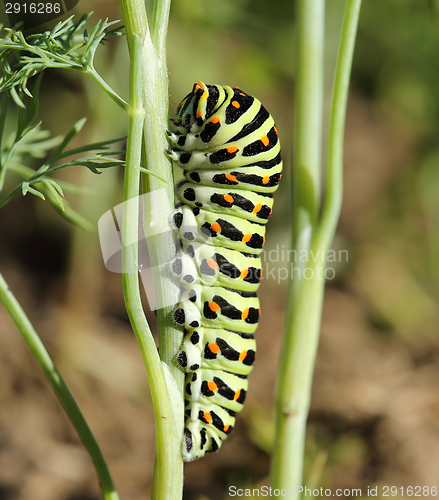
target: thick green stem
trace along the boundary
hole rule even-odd
[[[183,463],[180,449],[183,429],[183,394],[184,373],[175,366],[175,356],[182,342],[183,332],[175,327],[171,314],[179,296],[178,288],[167,274],[167,265],[175,256],[175,245],[170,225],[174,208],[172,168],[163,151],[168,147],[165,133],[168,123],[168,85],[165,52],[165,39],[170,0],[156,0],[154,22],[161,25],[151,27],[155,38],[151,38],[146,15],[142,7],[143,2],[139,0],[121,0],[131,55],[133,56],[133,39],[138,37],[142,40],[143,48],[141,63],[142,73],[135,76],[136,91],[142,92],[142,104],[144,113],[143,132],[142,165],[159,177],[143,175],[144,192],[150,193],[144,197],[147,201],[144,205],[144,227],[146,238],[155,240],[153,245],[148,245],[151,263],[154,274],[154,288],[158,307],[157,311],[160,359],[166,364],[171,376],[168,380],[169,393],[161,390],[156,394],[164,401],[159,401],[160,411],[156,413],[156,431],[157,437],[153,492],[153,499],[177,500],[182,497],[183,479]],[[156,390],[157,378],[149,376],[151,391]]]
[[[150,206],[145,216],[145,231],[148,235],[152,231],[162,234],[155,247],[149,249],[152,265],[162,267],[165,274],[168,263],[175,258],[175,244],[170,225],[174,210],[174,189],[171,163],[163,151],[169,147],[165,132],[168,127],[168,84],[165,47],[165,37],[170,1],[155,0],[154,18],[159,27],[154,28],[155,39],[146,38],[146,56],[144,60],[144,104],[146,113],[144,131],[144,160],[148,169],[160,177],[145,176],[145,191],[152,193],[160,190],[160,197],[157,203]],[[181,345],[183,337],[182,329],[176,327],[171,314],[179,299],[179,289],[174,284],[168,275],[154,282],[157,302],[170,305],[157,311],[159,330],[159,343],[160,357],[168,366],[180,390],[183,395],[184,373],[175,365],[175,357]]]
[[[109,471],[103,455],[74,398],[38,335],[1,274],[0,275],[0,299],[18,329],[36,361],[40,366],[77,432],[92,460],[98,476],[102,491],[104,500],[120,500],[116,491]]]
[[[313,373],[319,337],[325,278],[326,258],[327,252],[332,242],[340,212],[342,195],[343,149],[344,128],[349,80],[361,0],[347,0],[335,77],[329,134],[327,180],[321,221],[310,228],[311,237],[308,262],[303,270],[299,286],[290,286],[288,299],[285,338],[282,354],[277,400],[276,436],[272,472],[272,488],[300,488],[303,483],[303,461],[306,425],[309,408]],[[310,171],[305,177],[313,178]],[[296,168],[302,168],[301,164],[296,164]],[[302,248],[297,244],[296,250]]]
[[[148,36],[145,41],[146,47],[144,62],[144,104],[146,112],[144,130],[144,157],[145,166],[160,177],[144,176],[144,191],[150,193],[155,201],[149,205],[144,213],[144,224],[145,234],[161,234],[155,244],[149,246],[150,257],[153,268],[161,271],[154,274],[154,285],[156,300],[159,307],[157,314],[160,358],[167,365],[172,376],[176,383],[177,395],[183,404],[184,373],[176,366],[175,359],[183,339],[183,329],[177,328],[173,320],[172,313],[179,299],[179,288],[174,284],[169,272],[169,262],[175,258],[175,244],[170,225],[174,210],[174,189],[171,163],[163,151],[169,147],[165,132],[168,127],[168,82],[166,60],[166,36],[170,4],[170,0],[155,0],[151,40]],[[175,423],[178,434],[178,440],[168,452],[173,458],[173,468],[167,471],[174,482],[175,490],[172,500],[181,498],[183,483],[183,462],[181,452],[181,442],[183,430],[183,414],[180,421]],[[160,196],[156,196],[160,189]]]

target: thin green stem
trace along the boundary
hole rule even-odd
[[[325,0],[298,0],[297,5],[297,40],[295,118],[295,148],[294,155],[293,188],[294,192],[292,212],[294,216],[293,233],[293,248],[301,249],[308,251],[312,235],[312,231],[316,224],[320,206],[321,188],[323,91],[324,83],[323,78],[324,56],[324,26]]]
[[[94,69],[95,68],[88,67],[84,73],[90,76],[101,88],[115,103],[125,111],[129,110],[128,109],[128,103],[117,94],[105,81]]]
[[[150,197],[153,201],[145,212],[145,236],[160,235],[157,245],[149,248],[152,267],[157,269],[160,258],[166,258],[171,249],[175,249],[169,225],[173,206],[173,187],[171,167],[163,152],[167,145],[165,137],[168,108],[166,61],[159,58],[151,39],[143,0],[121,0],[132,61],[131,94],[136,100],[136,116],[142,109],[142,118],[138,117],[135,124],[130,122],[128,146],[134,150],[127,157],[127,167],[124,199],[134,203],[126,217],[126,224],[132,225],[127,241],[137,241],[138,201],[134,202],[134,197],[139,195],[140,164],[161,178],[142,174],[144,182],[146,177],[153,191],[164,188],[165,196]],[[183,476],[183,466],[180,448],[182,436],[183,401],[174,381],[180,376],[179,386],[183,387],[183,373],[174,366],[174,359],[166,356],[167,349],[161,343],[166,325],[171,322],[169,307],[158,311],[160,359],[154,343],[145,349],[145,362],[149,376],[156,423],[156,451],[152,499],[157,500],[177,500],[182,496]],[[133,329],[145,329],[145,322],[139,317],[144,314],[140,300],[138,276],[127,277],[125,282],[127,308],[135,305],[138,317],[132,319]],[[175,288],[170,281],[155,280],[154,284],[158,304],[173,303],[162,299],[172,289],[175,296]],[[131,262],[125,261],[126,269],[132,269],[132,264],[137,270],[137,256],[131,255]],[[168,370],[175,376],[164,378]],[[160,358],[165,361],[167,367],[162,367]],[[134,50],[139,43],[142,51]],[[154,342],[148,333],[148,343]],[[167,334],[172,338],[172,334],[167,327]],[[168,199],[170,191],[172,198]]]
[[[46,349],[40,338],[1,274],[0,275],[0,300],[17,327],[33,356],[40,366],[77,432],[92,460],[98,476],[102,491],[104,500],[120,500],[116,491],[109,471],[106,462],[98,445],[73,396]]]
[[[323,102],[323,85],[324,22],[325,0],[299,0],[297,4],[297,46],[295,116],[295,149],[293,179],[294,194],[291,207],[293,217],[292,248],[297,250],[298,255],[308,254],[320,204],[321,176],[321,149]],[[298,328],[302,323],[314,320],[313,316],[306,317],[304,299],[311,284],[304,273],[307,267],[314,263],[295,262],[295,266],[299,267],[300,275],[292,277],[289,285],[285,328],[277,392],[276,410],[277,414],[276,439],[272,465],[272,487],[284,487],[302,485],[304,434],[307,412],[301,409],[291,398],[302,394],[304,386],[303,372],[294,373],[294,379],[290,372],[301,363],[301,368],[309,366],[308,356],[296,359],[299,352],[314,350],[316,341],[302,336],[303,328]],[[303,348],[298,342],[304,343]]]
[[[171,4],[171,0],[155,0],[154,2],[152,28],[152,40],[159,56],[166,61],[166,40],[168,25],[169,15]]]
[[[321,221],[318,234],[316,236],[317,244],[323,245],[329,250],[339,217],[342,201],[343,179],[343,151],[345,122],[349,85],[356,36],[361,6],[361,0],[347,0],[345,11],[335,76],[332,100],[328,142],[327,179],[325,198],[322,211]]]
[[[0,193],[2,192],[4,184],[6,174],[7,170],[7,158],[2,158],[1,153],[3,150],[3,139],[5,127],[7,113],[8,105],[7,99],[3,95],[0,99]]]
[[[335,77],[329,134],[327,181],[322,216],[319,222],[312,228],[308,262],[303,272],[300,287],[290,287],[288,302],[288,310],[277,397],[277,410],[276,437],[272,471],[272,488],[297,488],[303,485],[303,461],[306,425],[309,408],[314,367],[319,337],[325,280],[326,256],[333,239],[341,207],[342,193],[343,149],[344,124],[350,74],[361,0],[347,0]]]
[[[19,192],[21,188],[21,184],[19,185],[18,185],[14,188],[6,195],[0,200],[0,209],[4,206],[12,199],[15,194]]]
[[[7,153],[2,160],[2,162],[0,174],[0,194],[2,191],[4,186],[6,174],[8,170],[9,166],[9,164],[8,166],[10,160],[13,156],[18,142],[15,142],[11,148],[9,149]],[[9,201],[10,197],[12,197],[15,192],[14,193],[7,195],[9,196],[8,200],[4,203],[0,204],[0,207],[8,201]]]
[[[139,37],[142,41],[149,35],[149,28],[146,10],[145,7],[145,2],[141,0],[120,0],[127,39],[128,45],[131,51],[132,39],[134,35]]]

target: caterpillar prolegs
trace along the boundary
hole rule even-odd
[[[168,135],[173,148],[166,151],[183,173],[185,179],[176,184],[176,194],[179,200],[174,217],[174,224],[178,228],[181,247],[171,267],[181,284],[181,300],[174,312],[174,320],[185,327],[184,340],[176,361],[186,373],[185,398],[185,427],[182,451],[185,460],[190,461],[217,450],[233,429],[236,413],[242,409],[248,385],[247,378],[255,358],[256,346],[253,336],[260,316],[259,302],[256,294],[261,276],[260,254],[265,240],[265,225],[272,211],[273,195],[280,181],[282,166],[278,134],[272,117],[257,99],[236,88],[197,82],[178,107]]]

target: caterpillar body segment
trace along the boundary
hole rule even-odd
[[[180,103],[168,134],[170,149],[165,151],[181,170],[183,178],[176,183],[177,206],[174,216],[174,224],[178,231],[180,246],[170,268],[181,284],[180,301],[174,311],[174,320],[185,327],[185,337],[175,361],[186,374],[185,391],[185,427],[182,451],[185,461],[191,461],[218,450],[235,425],[235,414],[242,409],[248,387],[247,379],[256,356],[255,332],[260,316],[259,301],[256,294],[262,274],[260,255],[265,239],[265,225],[272,211],[273,197],[281,178],[282,166],[279,140],[273,118],[257,99],[237,88],[196,82],[191,92]]]
[[[191,336],[187,335],[181,347],[181,350],[177,356],[177,361],[182,370],[189,373],[201,369],[210,369],[215,370],[220,365],[223,370],[235,373],[241,375],[249,375],[256,356],[256,343],[252,334],[244,334],[241,332],[232,331],[223,329],[198,328],[193,330]]]
[[[180,252],[176,258],[171,264],[171,270],[174,275],[178,276],[180,282],[185,286],[192,284],[199,284],[205,286],[215,286],[250,292],[254,292],[258,289],[262,273],[260,257],[250,254],[246,254],[225,248],[216,248],[212,246],[204,245],[196,246],[192,244],[191,253]]]
[[[177,323],[183,325],[187,328],[197,328],[201,326],[209,328],[222,328],[252,334],[256,330],[260,315],[259,302],[255,292],[242,292],[214,287],[201,287],[195,286],[182,292],[181,301],[174,313],[174,318]],[[242,293],[247,293],[243,297]]]
[[[181,240],[184,247],[188,246],[194,242],[201,244],[206,242],[206,237],[212,238],[214,246],[223,247],[258,256],[261,252],[265,239],[265,220],[260,223],[252,222],[242,218],[228,215],[228,216],[204,210],[199,207],[194,208],[184,205],[178,209],[177,215],[181,215],[182,225],[179,227]]]
[[[199,369],[187,377],[186,390],[186,399],[190,402],[198,402],[206,406],[215,404],[230,411],[237,412],[241,411],[245,399],[248,386],[248,382],[246,377],[223,371],[218,374],[218,370]]]
[[[183,180],[176,188],[179,200],[185,200],[185,204],[193,208],[203,208],[203,210],[214,212],[222,211],[223,214],[235,216],[246,219],[253,222],[262,223],[268,219],[272,209],[273,203],[273,198],[271,193],[259,193],[248,191],[242,194],[236,189],[208,186],[200,186],[194,187],[192,183]]]
[[[272,166],[267,167],[267,162],[260,162],[260,164],[251,164],[243,166],[238,169],[225,169],[220,172],[216,170],[202,170],[185,171],[185,177],[187,181],[193,184],[205,186],[220,187],[230,187],[237,189],[256,192],[269,193],[276,191],[281,178],[282,164],[279,154],[277,163],[272,162]]]

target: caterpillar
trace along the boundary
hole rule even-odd
[[[256,356],[255,332],[260,314],[259,302],[256,294],[262,274],[260,254],[265,240],[265,226],[272,211],[273,197],[281,178],[282,165],[278,135],[273,118],[259,101],[238,88],[196,82],[191,92],[179,104],[168,135],[171,146],[166,152],[183,174],[183,179],[175,184],[177,202],[173,222],[178,232],[179,248],[170,269],[181,284],[180,302],[174,311],[174,321],[184,327],[184,340],[175,361],[185,373],[185,423],[182,451],[184,461],[191,461],[218,450],[235,425],[235,415],[242,409],[248,386],[247,378]]]

